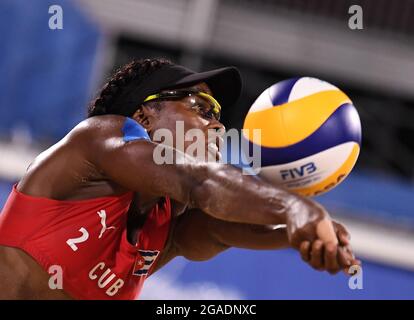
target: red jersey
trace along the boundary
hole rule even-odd
[[[156,205],[148,216],[143,228],[139,232],[136,245],[130,244],[127,239],[127,213],[133,196],[132,192],[117,196],[75,201],[61,201],[29,196],[18,192],[15,185],[0,215],[0,245],[15,247],[23,250],[36,260],[51,276],[61,270],[63,282],[63,290],[76,299],[136,299],[145,280],[151,273],[156,261],[164,247],[168,236],[171,216],[171,206],[168,198],[160,205]]]

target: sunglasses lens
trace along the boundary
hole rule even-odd
[[[201,104],[203,107],[203,113],[207,115],[211,113],[218,121],[220,118],[221,106],[215,98],[208,94],[203,92],[191,91],[186,90],[182,91],[176,90],[178,91],[168,91],[155,95],[148,97],[144,102],[155,100],[180,100],[184,99],[192,106],[196,104],[199,105]],[[201,99],[204,103],[199,103]]]
[[[209,104],[212,112],[217,120],[221,119],[220,118],[221,107],[217,100],[215,98],[208,94],[201,92],[198,94],[205,99]]]

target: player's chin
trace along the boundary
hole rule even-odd
[[[222,155],[217,146],[218,145],[208,144],[206,150],[206,157],[205,161],[210,162],[220,162],[222,158]]]
[[[197,161],[202,162],[209,162],[218,163],[222,160],[222,156],[221,152],[216,149],[207,148],[202,152],[190,153],[186,153],[187,156],[190,156],[196,159]]]

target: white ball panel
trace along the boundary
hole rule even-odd
[[[316,78],[307,77],[303,77],[297,81],[293,87],[289,96],[289,102],[300,99],[313,94],[320,92],[334,90],[339,90],[338,88],[327,82],[320,80]]]
[[[347,142],[302,159],[290,163],[265,167],[262,167],[259,175],[268,180],[288,188],[301,188],[308,187],[324,180],[338,170],[349,157],[356,143],[354,142]]]
[[[256,100],[253,104],[249,111],[250,112],[254,112],[269,109],[273,107],[273,104],[270,98],[269,89],[266,89]]]

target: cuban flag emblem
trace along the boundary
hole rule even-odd
[[[153,250],[138,250],[133,271],[133,275],[140,276],[146,276],[149,272],[150,269],[158,256],[160,252],[161,251]]]

